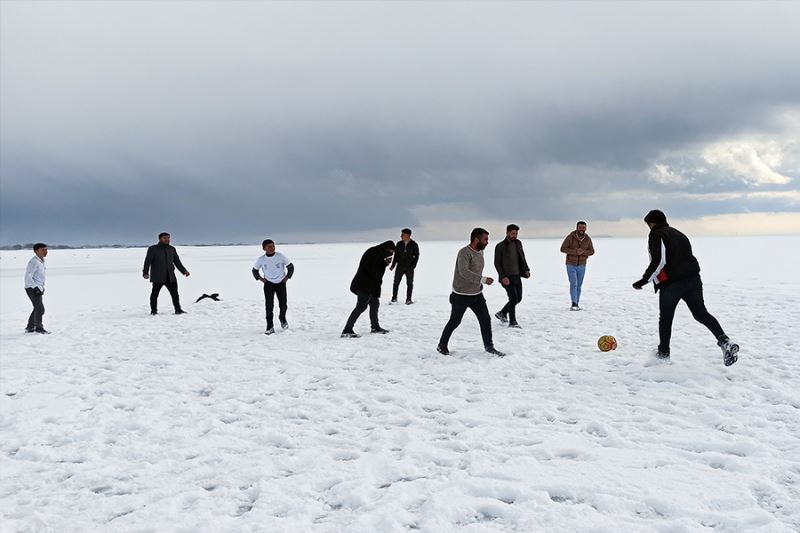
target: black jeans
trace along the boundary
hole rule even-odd
[[[399,287],[402,278],[405,274],[407,287],[406,294],[406,300],[411,300],[413,290],[414,268],[407,266],[402,266],[398,264],[395,269],[395,273],[393,287],[392,299],[396,301]]]
[[[660,338],[659,351],[669,354],[672,324],[676,308],[681,299],[685,301],[695,320],[705,325],[718,340],[725,335],[718,321],[707,310],[704,303],[702,282],[700,276],[698,275],[688,279],[673,281],[659,290],[659,307],[660,311],[659,322],[659,332]]]
[[[285,283],[279,283],[277,284],[266,281],[264,285],[266,316],[267,329],[273,328],[274,306],[274,297],[277,295],[279,306],[279,319],[282,324],[286,322],[287,300],[287,292]]]
[[[176,282],[165,282],[167,283],[155,282],[152,283],[152,289],[150,297],[150,304],[151,312],[157,312],[157,302],[159,294],[163,286],[166,286],[171,296],[173,305],[176,312],[181,311],[181,307],[179,299],[177,280]]]
[[[443,348],[447,348],[449,340],[453,332],[460,324],[467,309],[471,309],[475,314],[478,320],[485,349],[493,347],[491,320],[485,299],[482,293],[475,295],[463,295],[451,293],[449,300],[451,304],[451,316],[442,333],[439,343]]]
[[[361,314],[369,307],[369,314],[372,329],[380,328],[378,316],[378,312],[380,304],[379,297],[364,293],[357,293],[357,303],[350,315],[343,331],[352,333],[355,323]]]
[[[505,316],[508,316],[509,322],[512,324],[517,324],[515,310],[517,304],[521,302],[523,289],[522,285],[521,276],[517,275],[508,275],[509,281],[509,285],[502,285],[508,294],[508,303],[501,309],[500,313]]]
[[[33,305],[33,310],[29,317],[26,329],[30,330],[33,329],[43,329],[43,325],[42,321],[45,310],[43,303],[43,292],[37,288],[26,288],[25,290]]]

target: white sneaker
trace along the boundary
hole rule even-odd
[[[573,304],[570,309],[572,311],[580,311],[581,309],[581,307],[577,304]]]

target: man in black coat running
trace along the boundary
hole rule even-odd
[[[405,276],[407,287],[405,304],[409,305],[413,303],[412,298],[414,274],[419,258],[419,247],[416,241],[411,238],[412,231],[408,228],[401,229],[401,240],[397,242],[393,260],[389,270],[395,270],[391,303],[396,303],[397,299],[399,286],[403,276]]]
[[[715,317],[705,308],[699,262],[693,255],[690,241],[684,234],[668,225],[665,214],[659,210],[652,210],[643,218],[651,230],[649,235],[648,246],[651,260],[641,279],[633,283],[633,288],[639,290],[651,280],[654,284],[655,291],[659,293],[659,329],[660,341],[656,356],[661,359],[669,359],[672,324],[676,308],[680,300],[684,300],[695,319],[707,327],[714,335],[722,351],[725,367],[734,364],[738,359],[739,346],[731,342]]]
[[[371,247],[363,254],[357,271],[351,283],[350,291],[357,296],[357,304],[351,313],[343,330],[341,336],[355,338],[361,336],[354,332],[354,325],[361,314],[369,307],[370,312],[371,332],[384,334],[389,332],[380,326],[378,317],[379,299],[381,292],[382,279],[387,266],[391,263],[392,257],[395,250],[395,243],[391,241],[386,241],[381,244]]]
[[[187,278],[190,274],[182,264],[175,248],[170,245],[170,233],[163,232],[159,234],[159,242],[148,248],[143,267],[143,278],[150,281],[152,285],[150,300],[151,315],[157,315],[157,300],[162,287],[166,286],[172,298],[175,314],[184,314],[179,299],[177,279],[175,273],[175,267]]]

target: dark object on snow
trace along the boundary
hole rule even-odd
[[[197,303],[202,300],[206,298],[209,298],[215,301],[220,301],[219,297],[219,293],[205,294],[205,293],[197,299],[195,303]]]

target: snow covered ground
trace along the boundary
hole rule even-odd
[[[177,247],[192,276],[179,282],[186,315],[173,316],[167,292],[162,291],[159,316],[148,315],[149,284],[141,279],[142,249],[50,251],[45,322],[52,336],[22,333],[30,306],[22,288],[22,272],[31,252],[1,252],[0,270],[0,531],[329,531],[334,532],[453,531],[800,531],[800,398],[798,237],[692,239],[702,266],[708,307],[742,349],[738,364],[726,369],[712,337],[681,305],[676,316],[672,364],[655,364],[650,353],[657,343],[657,297],[629,287],[647,265],[645,229],[641,239],[596,239],[597,255],[590,260],[580,312],[571,312],[563,260],[557,240],[524,241],[533,273],[518,311],[523,330],[507,330],[494,321],[495,345],[510,354],[502,360],[483,353],[475,317],[468,313],[451,341],[452,357],[439,356],[434,349],[449,312],[448,297],[457,243],[423,243],[414,306],[387,305],[392,274],[385,277],[380,320],[390,335],[370,336],[366,313],[356,326],[363,339],[338,338],[355,298],[346,289],[366,244],[280,246],[298,268],[289,286],[289,330],[264,336],[263,293],[249,272],[259,247]],[[594,343],[601,334],[615,334],[620,346],[614,353],[600,353]],[[485,290],[492,313],[504,303],[505,292],[498,284]],[[201,293],[219,292],[224,301],[192,303]]]

